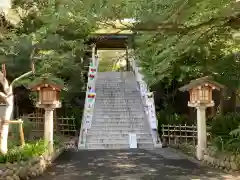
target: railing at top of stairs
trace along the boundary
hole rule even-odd
[[[162,144],[160,139],[159,136],[157,128],[157,122],[155,108],[155,104],[153,94],[154,93],[150,92],[145,81],[144,80],[144,75],[140,73],[141,68],[137,66],[136,61],[132,58],[130,62],[130,65],[135,76],[140,89],[141,96],[144,107],[145,114],[147,118],[147,120],[150,130],[153,139],[154,147],[157,148],[162,148]],[[155,123],[156,124],[152,125],[152,120],[150,119],[155,118]],[[147,96],[149,95],[153,96],[150,98]]]
[[[91,128],[92,121],[94,110],[95,100],[96,98],[95,85],[97,77],[97,75],[99,60],[97,56],[95,54],[95,47],[93,47],[92,57],[91,60],[89,68],[88,77],[88,78],[85,101],[84,110],[82,118],[81,127],[79,136],[78,149],[82,149],[86,148],[86,139],[88,130]]]

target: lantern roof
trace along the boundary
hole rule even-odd
[[[214,87],[218,90],[219,90],[225,87],[224,86],[224,85],[221,84],[217,82],[212,80],[212,77],[207,76],[193,80],[190,81],[190,83],[178,89],[181,91],[188,91],[192,89],[202,85],[207,84],[212,87]]]
[[[33,91],[38,91],[38,89],[41,89],[47,87],[45,86],[58,90],[56,91],[61,91],[63,88],[63,86],[50,81],[47,79],[43,79],[43,80],[36,84],[31,86],[30,86],[29,90],[30,89]]]

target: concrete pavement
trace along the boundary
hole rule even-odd
[[[222,173],[218,170],[203,166],[198,163],[189,160],[180,154],[168,148],[162,148],[164,149],[146,150],[137,149],[121,150],[82,150],[77,152],[72,150],[63,153],[44,174],[43,176],[36,178],[36,180],[200,180],[218,180],[233,179],[237,180],[239,178]]]

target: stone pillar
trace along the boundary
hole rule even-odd
[[[206,127],[206,108],[207,107],[199,105],[201,106],[196,107],[197,111],[197,138],[198,142],[197,149],[197,156],[198,160],[202,160],[204,155],[204,150],[206,149],[207,145]]]
[[[44,140],[47,145],[49,153],[52,153],[53,151],[53,133],[54,129],[53,122],[53,111],[54,109],[49,108],[45,108],[45,115],[44,132]]]

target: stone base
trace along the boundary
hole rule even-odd
[[[50,166],[53,161],[64,151],[65,147],[64,146],[57,149],[50,155],[47,154],[49,153],[46,153],[39,157],[31,159],[31,160],[25,162],[21,161],[20,163],[16,163],[12,164],[10,163],[4,164],[3,170],[0,171],[0,180],[26,180],[32,178],[33,178],[42,174],[48,166]]]

